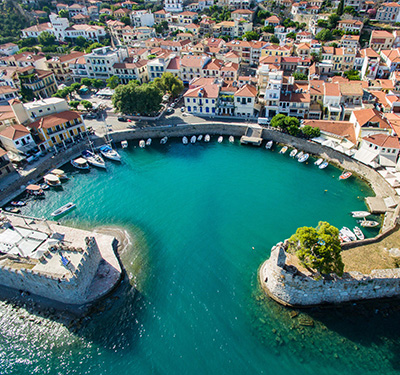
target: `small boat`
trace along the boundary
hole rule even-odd
[[[347,236],[351,241],[356,241],[357,239],[356,235],[348,228],[346,227],[342,227],[341,232]]]
[[[50,186],[44,183],[40,184],[41,189],[43,190],[47,190],[51,187]]]
[[[146,146],[150,146],[152,142],[152,139],[150,138],[149,137],[146,141]]]
[[[303,151],[299,151],[301,152],[297,153],[295,157],[298,159],[302,157],[304,155]]]
[[[369,227],[371,228],[376,227],[380,224],[378,222],[370,220],[360,220],[359,223],[362,227]]]
[[[355,218],[364,218],[370,215],[371,215],[371,213],[367,211],[354,211],[352,212],[351,213],[352,217]]]
[[[140,148],[144,148],[146,144],[144,140],[140,140],[139,142],[139,146]]]
[[[363,240],[365,237],[363,233],[359,227],[355,226],[353,229],[353,231],[358,239],[361,240]]]
[[[22,201],[13,201],[9,204],[11,204],[11,206],[17,207],[21,207],[26,206],[26,202]]]
[[[84,157],[88,162],[90,164],[96,167],[104,168],[105,170],[106,166],[104,160],[101,156],[89,150],[86,150],[82,152],[83,159]]]
[[[342,243],[343,242],[351,242],[351,239],[344,233],[343,232],[341,229],[339,232],[339,237]]]
[[[66,180],[70,179],[68,177],[63,170],[59,169],[55,169],[50,172],[50,173],[56,176],[61,180]]]
[[[121,146],[123,149],[128,147],[128,143],[125,139],[124,141],[121,141]]]
[[[271,149],[273,145],[273,141],[271,140],[266,143],[265,148],[269,150],[270,149]]]
[[[330,164],[326,161],[324,161],[323,164],[322,162],[320,166],[319,164],[319,169],[324,169]]]
[[[298,151],[297,149],[293,149],[290,153],[289,156],[294,158],[296,155]]]
[[[324,160],[323,158],[320,158],[314,162],[314,165],[319,166],[321,165]]]
[[[307,159],[308,161],[309,155],[310,154],[306,153],[304,154],[300,157],[298,158],[298,162],[302,163],[306,161]]]
[[[229,142],[232,143],[234,143],[234,137],[232,136],[229,137]]]
[[[208,134],[206,134],[204,140],[205,142],[209,142],[210,140],[210,135]]]
[[[185,135],[182,139],[182,143],[185,145],[189,144],[188,143],[188,139]]]
[[[121,157],[117,151],[113,149],[110,145],[104,145],[99,148],[100,153],[106,158],[115,161],[121,161]]]
[[[19,208],[15,207],[13,208],[5,208],[5,211],[12,213],[17,214],[21,213],[21,210]]]
[[[160,144],[166,144],[168,140],[168,137],[167,136],[163,137],[160,141]]]
[[[283,154],[287,151],[288,147],[286,146],[282,147],[282,149],[278,152],[281,154]]]
[[[339,178],[340,180],[344,180],[349,178],[352,174],[351,172],[343,172],[341,176]]]
[[[190,143],[194,144],[195,142],[196,144],[197,137],[194,135],[193,135],[190,140]]]
[[[51,212],[51,216],[56,217],[54,216],[59,216],[75,208],[77,206],[74,203],[70,202],[56,210],[52,213]]]
[[[218,143],[222,143],[223,141],[223,136],[219,136],[218,141]]]
[[[44,192],[40,186],[38,185],[31,184],[26,187],[26,189],[27,193],[35,197],[43,197],[44,199]]]
[[[44,183],[45,183],[51,187],[56,187],[61,186],[61,182],[59,178],[57,176],[50,173],[44,176]]]
[[[82,170],[89,170],[90,168],[90,167],[86,159],[79,157],[81,158],[74,159],[76,160],[71,160],[71,164],[76,168]]]
[[[197,141],[201,141],[203,139],[203,135],[199,135],[197,138]]]

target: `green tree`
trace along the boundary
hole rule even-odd
[[[323,30],[316,34],[315,38],[320,41],[329,41],[333,39],[332,32],[330,30],[326,29]]]
[[[306,125],[300,129],[304,137],[310,139],[315,138],[320,136],[320,130],[318,127],[314,127],[307,125]]]
[[[296,38],[296,33],[295,32],[291,32],[287,34],[287,37],[295,40]]]
[[[260,37],[258,33],[254,31],[249,31],[245,33],[244,33],[242,38],[243,38],[244,41],[245,37],[247,41],[256,40],[258,40]]]
[[[328,18],[328,29],[334,29],[337,25],[338,21],[340,20],[340,16],[338,14],[332,13]]]
[[[101,89],[105,84],[103,80],[99,79],[93,79],[92,82],[92,86],[97,89]]]
[[[120,83],[120,81],[118,77],[113,75],[114,76],[112,76],[106,80],[107,86],[111,89],[115,89]]]
[[[75,40],[75,42],[74,42],[77,46],[82,47],[87,47],[89,43],[88,43],[87,39],[82,36],[78,36]]]
[[[344,0],[340,0],[340,2],[338,8],[336,12],[337,15],[340,16],[343,14],[344,4]]]
[[[273,34],[274,32],[274,26],[272,25],[268,25],[264,27],[260,30],[263,32],[265,32]]]
[[[335,273],[341,277],[345,268],[340,255],[341,249],[339,237],[339,230],[333,226],[326,222],[321,221],[316,228],[310,227],[302,227],[297,229],[296,233],[289,238],[289,246],[288,250],[295,253],[301,262],[307,269],[318,272],[322,275],[326,275],[330,273]]]
[[[328,23],[328,21],[323,19],[319,19],[317,22],[317,26],[323,28],[328,28],[329,21]]]
[[[55,94],[51,95],[54,97],[65,98],[69,95],[71,91],[69,87],[65,87],[65,88],[58,90]]]
[[[85,52],[88,53],[92,52],[92,50],[96,48],[103,47],[103,45],[97,42],[95,42],[85,49]]]
[[[273,44],[279,44],[280,42],[278,38],[274,35],[272,37],[271,35],[270,42]]]
[[[306,74],[298,72],[295,72],[294,74],[293,72],[293,76],[295,80],[306,80],[306,81],[308,80],[308,76]]]
[[[48,6],[44,6],[42,9],[42,11],[46,12],[48,16],[51,12],[51,11],[49,7]]]
[[[45,31],[41,33],[40,34],[38,37],[38,41],[41,45],[46,46],[50,46],[54,45],[56,39],[54,35],[46,31]]]
[[[75,109],[77,109],[78,105],[79,107],[80,101],[74,100],[75,101],[70,101],[69,104],[69,106]]]
[[[87,100],[82,100],[80,104],[87,110],[91,109],[93,106],[91,102]]]
[[[361,80],[360,73],[359,71],[355,70],[350,70],[343,73],[345,77],[349,79],[350,80]]]
[[[295,128],[299,129],[300,123],[298,119],[294,117],[283,115],[285,114],[276,114],[271,120],[270,126],[281,129],[283,131],[289,131],[290,128],[290,134],[293,135],[298,135],[298,130],[296,133]]]
[[[161,78],[156,78],[154,81],[154,85],[162,91],[163,93],[166,92],[170,93],[174,98],[176,97],[183,91],[184,87],[183,83],[180,79],[169,72],[167,72],[162,74]]]
[[[129,16],[124,16],[122,17],[121,17],[120,21],[124,23],[124,24],[128,26],[131,25],[131,20]]]
[[[61,9],[58,14],[60,18],[69,18],[69,12],[67,10],[63,9]]]
[[[71,84],[70,88],[71,92],[75,92],[79,91],[79,90],[82,85],[81,83],[76,82],[72,84]]]
[[[93,83],[92,79],[88,78],[82,78],[81,80],[81,84],[87,86],[88,88],[92,87],[92,83]]]

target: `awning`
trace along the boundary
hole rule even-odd
[[[64,171],[60,169],[55,169],[51,171],[52,174],[57,175],[63,175],[64,173]]]
[[[38,185],[35,185],[31,184],[27,186],[26,189],[27,190],[34,191],[38,191],[42,188]]]
[[[83,158],[79,158],[75,160],[75,163],[82,165],[84,165],[88,162]]]
[[[388,167],[395,167],[396,165],[396,163],[392,160],[382,155],[379,155],[379,163],[381,166]]]
[[[369,165],[373,167],[373,168],[377,168],[379,165],[377,162],[378,152],[374,152],[374,151],[363,148],[361,148],[354,154],[353,158],[367,165]]]

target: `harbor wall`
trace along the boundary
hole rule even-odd
[[[70,277],[64,277],[60,278],[49,274],[36,271],[34,266],[32,269],[17,269],[13,267],[5,266],[0,266],[0,284],[18,290],[31,293],[64,303],[69,304],[84,304],[89,302],[87,296],[89,288],[97,271],[102,257],[95,239],[91,237],[82,253],[82,258],[76,268],[70,268]],[[61,259],[57,252],[48,251],[40,260],[42,262],[47,262],[50,257],[56,256]],[[67,255],[67,252],[62,251],[63,255]]]
[[[334,304],[347,302],[373,299],[394,297],[400,295],[400,269],[395,269],[373,270],[368,276],[359,272],[349,272],[340,277],[333,275],[331,280],[316,280],[299,272],[295,267],[286,265],[286,255],[284,245],[281,243],[272,248],[270,258],[259,268],[259,280],[262,287],[271,298],[284,305],[302,307],[324,304]]]

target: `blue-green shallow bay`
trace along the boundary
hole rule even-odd
[[[177,142],[145,149],[133,148],[121,151],[123,164],[107,162],[108,172],[94,169],[85,175],[64,167],[72,176],[61,191],[48,191],[44,201],[31,201],[22,213],[49,218],[51,211],[72,200],[78,208],[60,221],[79,226],[117,225],[126,228],[134,238],[134,250],[120,255],[129,276],[105,304],[106,310],[85,321],[78,333],[72,333],[55,322],[38,326],[12,317],[6,306],[1,305],[0,373],[19,374],[33,373],[64,374],[315,374],[396,374],[398,362],[397,358],[399,318],[393,307],[377,311],[369,306],[345,309],[307,311],[292,319],[288,310],[263,297],[257,282],[257,269],[269,254],[271,246],[291,235],[299,225],[316,225],[321,219],[338,226],[354,227],[355,223],[348,211],[365,209],[364,197],[372,194],[367,185],[353,178],[339,182],[340,171],[332,167],[322,171],[313,165],[313,160],[303,165],[285,155],[265,150],[236,145],[211,143],[185,146]],[[298,320],[311,317],[315,322],[315,327],[299,326]],[[129,282],[137,287],[136,294]]]

